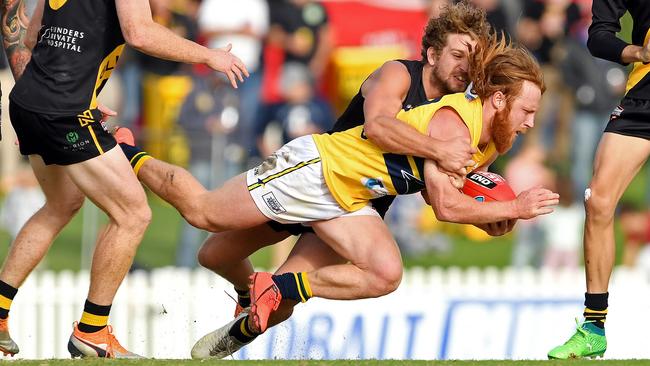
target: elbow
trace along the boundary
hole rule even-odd
[[[135,28],[124,32],[123,31],[124,38],[127,44],[132,47],[136,49],[141,50],[145,48],[147,40],[146,33],[142,28]]]
[[[438,201],[432,206],[437,219],[442,222],[456,223],[458,218],[455,209],[450,205],[445,202]]]

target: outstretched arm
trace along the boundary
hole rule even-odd
[[[4,47],[11,70],[15,80],[18,80],[22,75],[27,64],[31,58],[31,50],[35,44],[37,34],[40,27],[44,3],[44,0],[39,0],[32,17],[33,24],[30,27],[30,18],[26,12],[24,0],[4,0],[2,3],[2,33],[4,41]]]
[[[155,57],[185,63],[200,63],[205,64],[214,70],[224,73],[230,81],[233,87],[237,88],[237,81],[243,82],[243,75],[248,76],[248,71],[239,58],[230,52],[231,45],[218,49],[209,49],[194,42],[179,36],[165,27],[153,21],[150,6],[148,0],[116,0],[116,6],[122,32],[127,43],[142,52]]]
[[[503,201],[479,202],[462,193],[453,186],[447,175],[439,172],[433,161],[425,161],[425,181],[429,200],[437,218],[441,221],[477,225],[501,222],[506,220],[523,219],[528,219],[553,212],[552,206],[557,205],[559,200],[559,195],[543,188],[534,188],[521,193],[514,201]]]

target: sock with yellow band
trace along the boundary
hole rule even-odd
[[[82,332],[87,333],[91,333],[99,331],[106,327],[108,323],[108,319],[111,307],[111,305],[98,305],[86,300],[82,317],[78,325],[78,329]]]
[[[608,293],[585,293],[585,309],[583,314],[585,321],[590,322],[595,326],[601,329],[604,329],[604,327],[608,310]]]
[[[0,319],[7,319],[8,315],[12,302],[14,298],[17,293],[18,289],[13,287],[10,285],[0,280]]]
[[[237,294],[237,301],[239,305],[243,308],[249,307],[251,302],[250,295],[250,293],[248,289],[244,290],[240,290],[235,287],[235,290]]]
[[[243,343],[249,343],[259,335],[259,333],[254,332],[249,326],[248,322],[249,316],[245,316],[235,322],[228,332],[230,336],[232,336],[238,340]]]
[[[136,175],[137,175],[140,168],[145,161],[152,158],[148,153],[136,146],[129,145],[125,143],[119,143],[119,145],[129,161]]]
[[[295,273],[291,272],[280,275],[273,275],[272,278],[274,282],[277,286],[283,299],[289,299],[301,302],[305,302],[312,297],[312,292],[306,272]]]

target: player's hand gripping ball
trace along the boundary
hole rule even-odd
[[[489,172],[480,171],[476,171],[468,174],[466,178],[465,183],[462,189],[463,193],[481,202],[496,201],[507,201],[514,200],[516,196],[512,189],[508,184],[504,178],[497,174]]]

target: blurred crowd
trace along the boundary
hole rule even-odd
[[[232,51],[246,64],[251,76],[237,89],[231,88],[227,80],[203,68],[153,58],[127,48],[101,99],[120,114],[112,123],[132,127],[144,148],[155,156],[187,167],[205,186],[214,187],[230,177],[254,165],[285,142],[302,135],[327,131],[368,73],[390,58],[419,58],[420,36],[429,16],[435,17],[447,0],[316,1],[310,0],[150,0],[154,19],[180,35],[213,48],[233,45]],[[561,193],[561,203],[554,214],[517,224],[514,234],[513,266],[575,267],[580,265],[583,215],[582,196],[590,177],[593,156],[603,129],[625,88],[626,70],[619,65],[593,58],[586,49],[587,29],[591,20],[591,0],[473,0],[476,5],[485,9],[492,27],[527,46],[543,67],[547,89],[535,128],[518,142],[507,158],[501,158],[492,169],[506,177],[516,193],[540,184]],[[478,241],[487,238],[472,228],[451,232],[439,224],[417,196],[397,200],[388,219],[406,256],[423,250],[452,251],[453,235],[464,235]],[[0,163],[4,201],[0,224],[13,235],[28,210],[38,208],[42,198],[34,181],[16,157],[11,162],[7,156],[18,156],[5,120]],[[650,263],[650,215],[643,204],[638,202],[621,206],[620,223],[627,244],[623,264]],[[183,266],[195,266],[195,253],[205,234],[187,225],[181,230],[176,264]],[[5,75],[0,78],[5,96],[11,81]],[[358,13],[366,15],[361,23]]]

